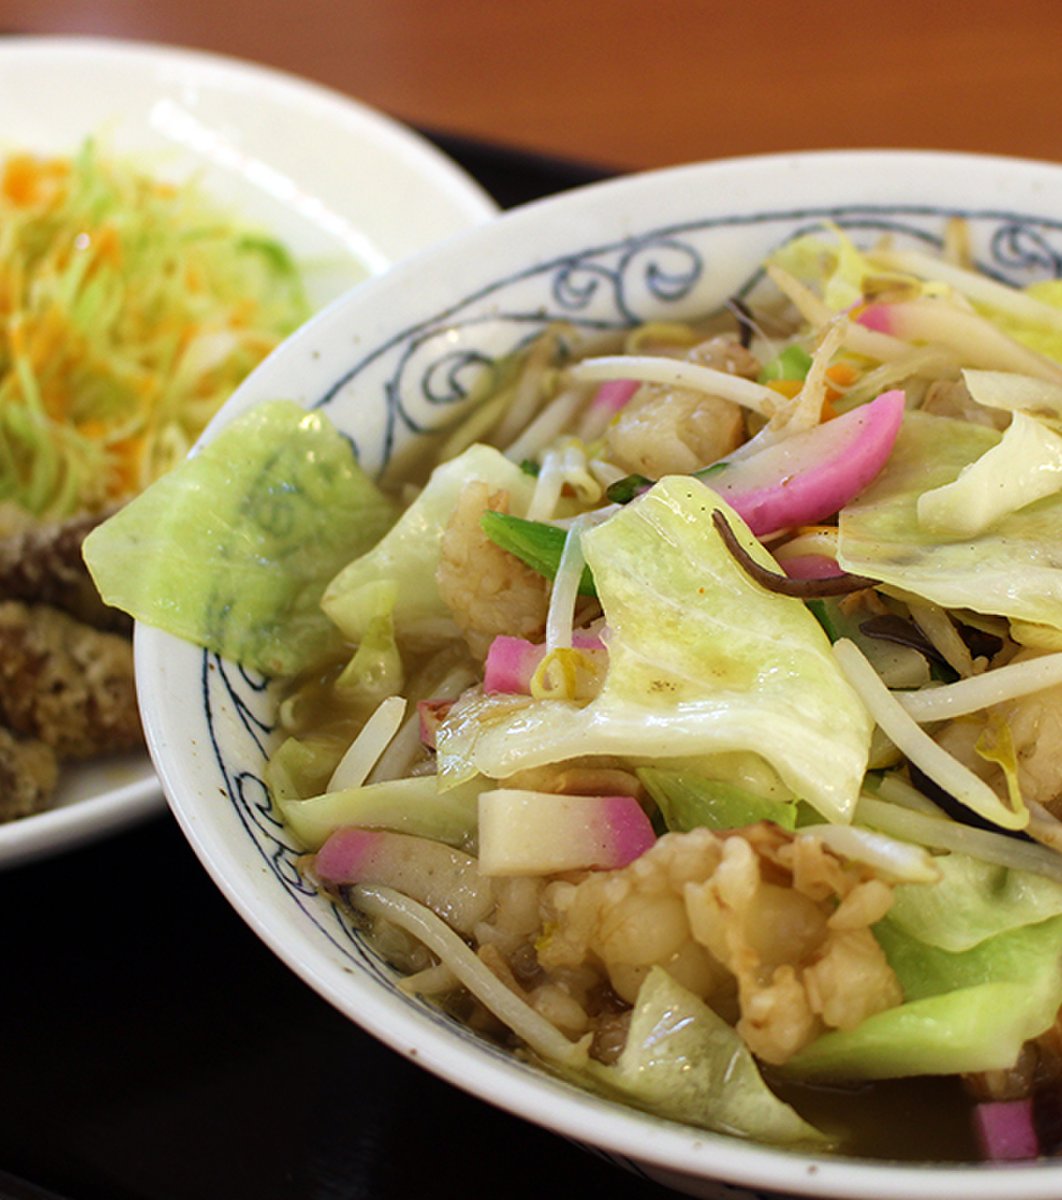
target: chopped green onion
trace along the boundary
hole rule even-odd
[[[640,474],[630,474],[610,485],[606,490],[606,497],[611,503],[624,504],[628,503],[652,485],[654,481]]]
[[[555,577],[565,546],[566,532],[563,528],[488,510],[481,516],[481,526],[484,532],[494,543],[515,556],[541,575],[551,579]],[[589,568],[584,568],[577,594],[588,596],[597,595]]]
[[[759,377],[759,382],[764,383],[774,380],[801,380],[805,378],[812,364],[812,355],[802,347],[797,345],[790,345],[781,351],[781,353],[765,365]]]

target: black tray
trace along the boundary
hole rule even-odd
[[[559,1138],[481,1102],[412,1065],[348,1022],[280,963],[237,916],[200,866],[168,812],[99,844],[0,874],[3,962],[0,972],[0,1196],[12,1200],[379,1200],[606,1195],[612,1200],[649,1200],[669,1193]],[[431,133],[507,207],[602,177],[607,172]]]

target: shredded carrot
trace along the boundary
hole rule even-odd
[[[122,248],[120,238],[112,225],[104,225],[90,240],[95,250],[95,256],[98,262],[119,266],[122,260]]]
[[[841,360],[830,365],[824,373],[831,386],[827,386],[820,417],[823,422],[833,419],[838,415],[835,404],[858,379],[860,372],[850,361]]]
[[[89,141],[73,158],[13,154],[0,167],[0,499],[38,514],[60,518],[136,491],[174,463],[243,377],[310,314],[299,274],[284,248],[259,232],[245,230],[209,202],[196,186],[155,181],[130,163],[106,160]]]
[[[28,154],[15,154],[5,162],[0,183],[0,192],[5,200],[17,207],[28,207],[49,203],[57,196],[64,186],[69,174],[69,163],[58,159],[40,160]]]
[[[144,446],[144,440],[138,436],[113,443],[110,447],[110,470],[107,485],[108,499],[116,499],[139,490],[141,485],[141,469]]]
[[[766,386],[771,389],[788,398],[793,398],[801,391],[804,381],[801,379],[775,379],[767,381]]]
[[[848,388],[858,379],[859,373],[855,366],[847,360],[839,360],[826,369],[826,377],[839,388]]]

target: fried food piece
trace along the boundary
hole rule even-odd
[[[645,853],[620,870],[588,872],[580,881],[558,880],[548,883],[542,897],[542,935],[534,941],[539,965],[548,973],[590,967],[603,972],[614,993],[634,1004],[642,981],[653,965],[663,966],[676,980],[718,1008],[728,1006],[735,986],[739,1012],[736,1028],[754,1054],[767,1063],[781,1064],[828,1029],[853,1029],[871,1015],[902,1003],[902,989],[871,930],[892,904],[892,885],[866,867],[843,861],[813,835],[799,835],[762,823],[736,830],[713,832],[703,828],[665,834]]]
[[[79,620],[95,627],[116,632],[130,632],[132,623],[127,615],[103,603],[82,559],[81,546],[88,533],[110,515],[110,511],[80,515],[65,521],[48,523],[4,521],[0,516],[0,598],[53,606],[68,612]]]
[[[35,813],[47,807],[53,795],[58,776],[58,760],[50,747],[35,739],[25,740],[18,739],[8,730],[0,726],[0,823]]]
[[[52,748],[60,759],[83,759],[140,746],[142,735],[136,703],[131,642],[123,637],[91,628],[55,608],[10,601],[0,603],[0,720],[19,735],[37,738]]]

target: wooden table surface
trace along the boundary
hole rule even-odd
[[[810,4],[771,0],[750,4],[687,0],[0,0],[0,31],[92,34],[176,43],[264,62],[320,81],[421,127],[627,170],[737,154],[834,147],[877,146],[961,149],[1059,160],[1062,156],[1062,92],[1058,84],[1062,42],[1061,0],[819,0]]]

